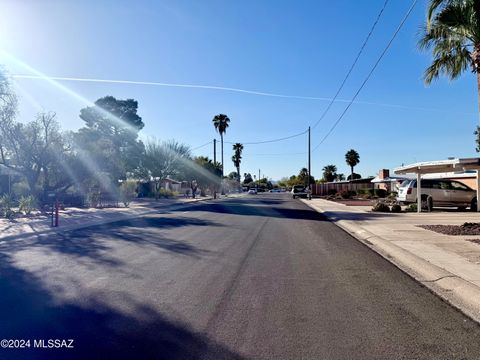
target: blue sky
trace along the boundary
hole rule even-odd
[[[327,98],[333,97],[367,35],[385,0],[291,1],[214,1],[139,1],[0,0],[0,45],[2,49],[47,76],[143,81],[228,87],[295,96]],[[361,160],[355,171],[365,176],[376,174],[380,168],[392,168],[412,162],[476,156],[473,131],[478,123],[477,89],[474,76],[469,72],[453,83],[443,78],[428,87],[423,85],[422,74],[431,56],[416,49],[418,33],[425,17],[426,0],[420,0],[386,55],[363,90],[335,130],[312,154],[312,175],[320,178],[324,165],[335,164],[341,173],[350,174],[343,155],[352,148],[359,152]],[[224,141],[247,143],[285,137],[299,133],[316,123],[329,101],[274,97],[207,89],[62,81],[62,85],[92,102],[105,95],[139,100],[139,112],[146,124],[141,136],[154,136],[163,140],[174,138],[195,148],[217,137],[211,122],[214,115],[225,112],[232,120]],[[15,79],[15,86],[21,98],[19,120],[31,121],[39,108],[56,112],[63,128],[74,130],[83,125],[78,115],[85,102],[44,80],[32,79]],[[256,145],[245,145],[241,171],[264,175],[276,179],[298,173],[307,163],[307,136],[303,135],[286,141]],[[411,5],[411,0],[390,0],[362,56],[338,99],[349,100],[356,92]],[[316,147],[338,118],[347,104],[339,100],[312,132],[312,148]],[[11,74],[33,75],[31,71],[4,55],[0,60]],[[231,144],[225,144],[225,174],[233,170]],[[213,146],[209,145],[193,151],[197,155],[213,156]]]

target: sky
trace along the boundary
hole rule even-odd
[[[0,63],[8,70],[20,100],[18,121],[32,121],[38,111],[54,111],[64,130],[76,130],[84,125],[79,117],[80,109],[106,95],[137,100],[145,126],[141,133],[142,138],[173,139],[192,147],[194,155],[213,157],[213,138],[220,139],[212,124],[212,118],[219,113],[227,114],[232,121],[224,137],[225,175],[235,170],[232,161],[232,143],[244,143],[241,173],[247,172],[276,180],[295,174],[308,164],[308,140],[306,131],[311,125],[312,175],[320,179],[324,165],[336,165],[339,173],[351,173],[344,156],[348,150],[355,149],[361,158],[354,171],[364,176],[375,176],[381,168],[391,169],[416,162],[477,156],[474,132],[479,118],[475,76],[469,71],[453,82],[443,78],[426,87],[421,76],[431,60],[431,54],[417,50],[417,43],[425,18],[427,0],[419,0],[397,36],[354,102],[332,131],[333,127],[378,60],[413,2],[409,0],[389,0],[354,69],[330,110],[320,119],[350,68],[386,0],[289,1],[277,0],[222,1],[218,0],[133,1],[119,0],[0,0]],[[160,83],[165,85],[57,80],[19,77],[40,74],[53,77]],[[249,144],[300,135],[285,140],[260,144]],[[240,89],[244,92],[209,87]],[[216,156],[220,160],[220,144]]]

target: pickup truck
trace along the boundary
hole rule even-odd
[[[291,192],[294,199],[298,197],[306,198],[309,196],[309,192],[307,188],[305,186],[301,185],[295,185],[294,187],[293,185]]]

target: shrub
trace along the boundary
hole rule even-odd
[[[95,208],[96,207],[99,205],[101,196],[101,192],[99,191],[91,191],[88,195],[88,201],[90,206]]]
[[[415,203],[413,203],[409,205],[405,210],[405,211],[410,212],[417,212],[417,204]]]
[[[128,207],[131,202],[136,196],[137,183],[133,180],[127,180],[122,182],[120,186],[120,198],[123,203],[125,207]]]
[[[13,209],[12,209],[14,205],[14,201],[12,196],[8,194],[4,194],[4,195],[0,197],[0,206],[1,212],[3,217],[8,218],[9,218],[13,217],[14,213]]]
[[[36,205],[36,201],[34,197],[35,196],[30,195],[26,196],[22,195],[19,200],[19,211],[24,213],[26,215],[30,215],[32,211],[35,207]]]
[[[345,199],[349,199],[357,195],[355,191],[347,190],[342,190],[339,194],[341,198]]]
[[[164,198],[171,198],[175,196],[175,192],[172,191],[167,189],[161,188],[158,193],[158,196]]]
[[[380,198],[385,198],[387,195],[387,191],[384,189],[375,189],[375,196],[378,196]]]
[[[391,212],[396,213],[402,212],[400,211],[402,210],[400,205],[398,204],[394,204],[393,206],[392,204],[391,211]]]
[[[327,191],[327,195],[334,196],[337,194],[337,190],[335,189],[328,189]]]
[[[379,212],[390,212],[390,210],[389,206],[384,203],[379,201],[372,207],[372,211]]]

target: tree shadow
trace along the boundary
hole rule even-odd
[[[110,241],[120,241],[141,246],[152,246],[177,255],[196,256],[207,252],[189,243],[169,238],[162,234],[161,230],[183,227],[214,226],[221,226],[211,221],[187,217],[168,218],[157,215],[150,215],[142,217],[117,221],[112,223],[91,226],[79,229],[53,234],[32,236],[24,239],[18,239],[10,241],[6,238],[0,244],[0,252],[8,253],[37,247],[79,258],[87,258],[92,261],[111,266],[122,266],[121,261],[110,256],[109,251],[112,245]]]
[[[14,262],[8,255],[0,254],[0,312],[1,316],[0,339],[21,339],[30,340],[30,348],[18,349],[0,349],[0,359],[170,359],[242,359],[242,357],[224,346],[193,330],[186,324],[172,320],[152,307],[143,303],[139,303],[127,297],[122,298],[122,302],[127,304],[128,311],[109,305],[107,300],[108,292],[104,292],[100,298],[86,293],[84,298],[73,301],[62,302],[55,298],[54,293],[42,287],[39,274],[30,273],[15,267]],[[48,346],[48,339],[73,340],[73,348],[34,348],[33,340],[45,340],[44,346]]]

